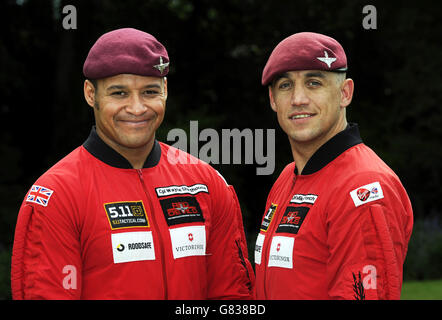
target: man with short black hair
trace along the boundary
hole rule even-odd
[[[411,203],[397,175],[361,140],[357,124],[347,122],[346,108],[351,104],[355,83],[344,75],[347,70],[347,60],[343,47],[334,39],[318,33],[303,32],[292,35],[278,44],[271,54],[263,71],[262,84],[268,87],[271,108],[276,112],[279,124],[288,137],[294,161],[285,167],[269,193],[264,216],[256,242],[255,253],[257,299],[399,299],[402,282],[402,270],[412,229],[413,219]]]
[[[123,28],[102,35],[92,47],[84,64],[84,93],[87,103],[94,109],[95,125],[85,143],[56,164],[38,179],[28,192],[20,209],[15,234],[11,271],[12,294],[14,299],[249,299],[254,298],[254,272],[249,262],[239,203],[234,190],[215,169],[188,154],[157,141],[154,134],[164,119],[167,95],[167,76],[169,69],[169,57],[163,45],[151,35],[135,29]]]

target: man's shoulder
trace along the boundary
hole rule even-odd
[[[61,199],[72,198],[68,195],[74,195],[78,194],[82,174],[80,167],[85,163],[82,147],[78,147],[71,152],[56,163],[40,176],[38,177],[28,191],[25,197],[25,202],[29,204],[35,203],[48,208],[53,206],[54,201],[60,203],[59,200],[52,200],[55,199]]]
[[[349,179],[357,179],[357,177],[367,176],[373,175],[381,177],[397,177],[393,170],[368,146],[362,143],[351,148],[340,157],[337,162],[336,165],[340,167],[339,171],[343,171],[348,178]]]
[[[386,187],[394,189],[403,189],[402,183],[394,171],[369,147],[363,144],[359,144],[349,150],[335,163],[335,167],[331,168],[334,172],[329,175],[333,182],[332,187],[334,193],[345,190],[345,194],[359,191],[370,190],[374,193],[378,192],[381,193]]]
[[[291,177],[294,176],[295,172],[295,162],[291,162],[285,166],[279,175],[276,181],[276,182],[279,180],[286,180],[286,179]]]
[[[85,164],[85,157],[87,157],[85,149],[81,146],[79,146],[61,159],[57,162],[40,176],[36,181],[36,183],[44,183],[53,185],[62,184],[71,180],[76,179],[81,175],[81,169]]]

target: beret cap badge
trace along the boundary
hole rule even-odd
[[[164,70],[169,66],[169,62],[163,63],[163,59],[160,55],[159,62],[159,64],[158,65],[154,65],[153,68],[155,68],[159,71],[160,71],[161,74],[163,74]]]

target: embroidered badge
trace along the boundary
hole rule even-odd
[[[26,198],[26,202],[32,202],[46,207],[48,205],[50,198],[52,195],[54,191],[50,189],[43,187],[44,186],[33,185],[30,190]]]
[[[368,184],[355,189],[354,190],[350,192],[350,195],[356,207],[357,207],[366,203],[378,200],[384,198],[383,191],[379,182],[373,182],[375,183]]]

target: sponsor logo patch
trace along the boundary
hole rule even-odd
[[[206,253],[206,237],[205,226],[189,226],[187,227],[181,227],[177,228],[169,229],[171,239],[173,255],[174,259],[176,259],[191,256],[204,256]]]
[[[306,207],[298,207],[288,206],[282,217],[278,227],[275,233],[286,233],[297,234],[310,208]]]
[[[265,235],[260,233],[259,233],[256,241],[255,248],[255,257],[254,259],[256,264],[260,265],[261,263],[262,255],[262,251],[265,238]]]
[[[272,203],[265,215],[262,222],[260,230],[264,231],[265,232],[267,231],[269,226],[276,211],[278,205]]]
[[[194,197],[188,196],[186,197],[174,197],[166,199],[160,200],[161,207],[162,207],[165,218],[167,222],[168,226],[172,226],[185,223],[201,222],[205,221],[203,216],[202,211],[196,198]]]
[[[314,204],[318,197],[318,195],[312,194],[295,194],[292,198],[290,202],[290,203],[303,204],[303,203],[310,204]]]
[[[270,250],[268,263],[268,267],[278,267],[292,269],[293,267],[293,250],[295,238],[291,237],[277,236],[273,236]]]
[[[126,202],[121,202],[105,203],[104,207],[112,230],[124,228],[139,227],[149,227],[149,223],[146,214],[143,203],[142,201],[130,201]]]
[[[186,185],[176,186],[177,185],[164,187],[155,188],[158,197],[163,197],[173,195],[190,194],[194,195],[199,193],[202,192],[209,193],[207,185],[201,184],[193,184],[195,185],[187,186]]]
[[[356,207],[357,207],[366,203],[378,200],[384,198],[383,191],[381,187],[379,182],[375,182],[370,184],[359,187],[350,192],[350,195]]]
[[[50,189],[43,187],[44,186],[33,185],[28,193],[26,198],[26,202],[32,202],[46,207],[48,205],[49,201],[50,198],[54,191]]]
[[[137,261],[151,260],[155,260],[155,252],[153,243],[152,232],[150,231],[145,231],[141,232],[128,232],[112,234],[111,237],[113,256],[114,263],[121,263]]]

